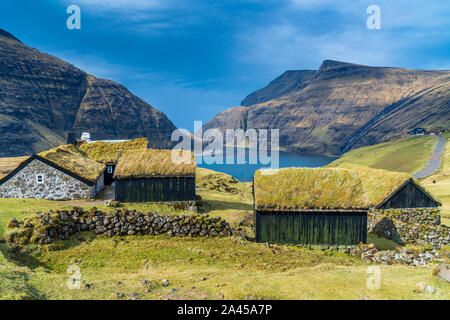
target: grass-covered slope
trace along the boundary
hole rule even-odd
[[[429,136],[420,136],[418,137],[405,137],[376,145],[355,149],[345,154],[340,158],[328,165],[329,167],[348,166],[351,164],[367,166],[372,168],[403,172],[411,174],[420,171],[428,162],[436,143],[436,139]],[[419,181],[420,185],[424,187],[434,196],[442,202],[441,212],[443,224],[450,225],[450,147],[448,142],[450,137],[450,133],[445,133],[441,136],[447,139],[447,141],[440,168],[437,173]]]
[[[335,167],[345,163],[357,164],[378,169],[382,169],[399,172],[404,172],[412,174],[422,169],[427,163],[435,145],[435,139],[429,136],[421,136],[417,137],[405,137],[393,140],[383,143],[351,150],[343,155],[338,159],[327,166],[331,167]]]
[[[193,153],[188,151],[179,151],[150,149],[148,150],[139,150],[124,152],[121,156],[115,171],[115,176],[119,178],[158,176],[194,176],[196,167]],[[172,158],[176,152],[180,158],[176,157]]]
[[[83,178],[93,182],[97,180],[104,172],[105,166],[99,163],[88,158],[85,153],[82,152],[72,145],[66,145],[45,151],[38,155],[75,174]]]
[[[450,146],[449,141],[450,137],[450,133],[445,133],[441,136],[447,139],[447,141],[443,155],[440,169],[433,175],[419,181],[431,192],[439,198],[443,203],[441,211],[443,218],[444,216],[443,223],[450,226]]]
[[[393,172],[381,169],[375,169],[355,164],[347,163],[343,163],[338,167],[356,171],[361,179],[369,200],[371,206],[376,206],[378,205],[387,198],[396,190],[407,181],[413,177],[407,173],[397,172]]]
[[[0,158],[0,180],[2,179],[16,168],[22,163],[28,159],[30,157],[26,156],[24,157],[16,157]]]
[[[27,245],[17,249],[0,242],[0,299],[158,299],[363,299],[449,299],[448,285],[431,274],[434,267],[380,266],[382,274],[380,290],[367,290],[367,266],[359,258],[289,246],[266,245],[247,241],[237,237],[211,239],[199,238],[180,238],[161,236],[132,236],[107,238],[86,232],[48,246]],[[5,227],[12,216],[18,219],[35,215],[35,212],[69,208],[74,205],[90,208],[94,206],[103,211],[112,209],[93,201],[50,201],[34,199],[0,199],[0,238],[5,234]],[[205,213],[212,217],[220,216],[234,225],[252,213],[252,200],[250,195],[238,194],[215,190],[199,190],[198,193],[206,204]],[[74,264],[80,268],[82,283],[80,290],[71,290],[66,286],[69,275],[66,268]],[[132,209],[172,214],[176,210],[168,206],[142,203],[138,204],[122,204]],[[436,294],[415,293],[414,288],[419,281],[436,287]],[[215,172],[203,172],[199,182]],[[169,279],[168,287],[162,287],[162,279]]]
[[[144,150],[148,149],[148,138],[138,138],[128,141],[110,143],[112,142],[105,142],[101,141],[92,143],[84,143],[78,148],[82,151],[86,153],[89,158],[93,160],[101,163],[106,164],[116,163],[120,152],[135,150]]]

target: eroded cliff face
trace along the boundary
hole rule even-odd
[[[205,125],[205,129],[218,127],[219,129],[234,128],[237,124],[242,123],[240,128],[273,129],[280,129],[280,145],[291,151],[319,154],[338,155],[353,148],[381,142],[400,135],[404,132],[418,126],[427,127],[437,126],[450,127],[450,71],[430,71],[389,68],[372,67],[327,60],[313,76],[296,89],[281,97],[274,98],[262,103],[252,105],[248,107],[232,108],[220,113]]]
[[[95,78],[72,65],[50,55],[38,51],[27,46],[5,31],[0,30],[0,157],[32,154],[65,143],[67,131],[88,131],[97,139],[114,139],[142,137],[148,137],[152,147],[161,148],[171,146],[170,137],[175,127],[165,115],[134,95],[123,86],[112,81]]]

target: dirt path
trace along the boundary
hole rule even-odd
[[[441,163],[442,156],[444,149],[446,141],[444,138],[437,136],[434,137],[438,140],[438,143],[431,156],[429,161],[425,167],[421,170],[413,175],[414,178],[419,179],[424,178],[435,173],[439,168]]]

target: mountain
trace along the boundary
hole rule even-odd
[[[6,31],[0,30],[0,157],[32,154],[65,143],[68,132],[90,132],[93,139],[117,139],[143,137],[149,137],[150,147],[159,148],[172,146],[170,139],[172,132],[176,128],[163,112],[157,110],[133,94],[124,86],[109,80],[96,78],[68,63],[27,46]]]
[[[247,96],[241,103],[241,106],[248,106],[261,103],[287,95],[292,92],[300,90],[306,86],[312,78],[317,71],[311,70],[289,70],[284,73],[280,76],[271,82],[264,88],[256,91]]]
[[[450,128],[450,71],[432,71],[382,67],[373,67],[329,60],[325,60],[317,71],[289,71],[273,81],[266,87],[247,96],[240,107],[231,108],[218,114],[205,125],[203,129],[217,128],[221,130],[242,128],[269,129],[280,129],[280,146],[290,151],[315,154],[339,155],[353,148],[382,142],[401,135],[405,131],[418,127],[425,127],[429,128],[440,127]]]

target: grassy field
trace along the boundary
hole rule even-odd
[[[48,246],[30,245],[22,247],[12,247],[0,242],[0,299],[324,299],[450,299],[450,286],[431,274],[434,267],[381,266],[381,288],[369,290],[367,283],[372,274],[368,272],[368,266],[359,259],[345,254],[322,251],[312,251],[301,247],[259,244],[237,237],[215,238],[172,238],[165,236],[133,236],[108,238],[85,232],[71,237],[69,241],[60,241]],[[247,183],[233,182],[227,192],[222,190],[223,185],[209,184],[210,174],[219,174],[212,172],[203,172],[197,177],[211,188],[198,191],[204,204],[200,209],[211,216],[220,216],[235,225],[252,213],[252,201]],[[94,206],[103,210],[113,210],[96,201],[48,201],[32,199],[0,199],[0,238],[5,232],[5,226],[12,216],[20,219],[48,209],[69,208],[74,205],[89,208]],[[191,214],[164,205],[148,204],[123,204],[128,207],[144,211],[156,211],[163,213]],[[69,275],[66,271],[72,264],[80,268],[82,285],[80,289],[71,290],[66,286]],[[418,281],[436,287],[436,294],[413,292]],[[382,248],[392,248],[396,245],[388,240],[373,238],[369,239]],[[163,278],[170,282],[166,288],[162,286]],[[221,176],[225,180],[230,178]]]
[[[437,173],[420,181],[424,186],[441,200],[443,204],[441,212],[443,219],[443,223],[450,226],[450,146],[449,141],[450,137],[450,133],[446,133],[442,136],[447,139],[447,141],[442,159],[441,166]]]
[[[379,169],[384,169],[392,171],[405,172],[412,174],[422,169],[427,163],[436,143],[435,139],[429,136],[408,137],[410,136],[371,146],[364,147],[352,150],[330,164],[329,166],[333,167],[346,162],[358,164]]]
[[[411,173],[417,172],[424,167],[427,163],[436,143],[434,138],[427,136],[422,136],[418,137],[407,137],[372,146],[365,147],[353,150],[345,154],[340,158],[333,162],[328,166],[336,166],[345,162],[359,164],[375,168]],[[420,183],[424,186],[434,195],[441,200],[443,204],[441,213],[442,217],[442,223],[450,226],[450,147],[448,141],[450,137],[450,133],[445,133],[441,136],[446,138],[447,142],[440,169],[436,174],[420,180]]]

